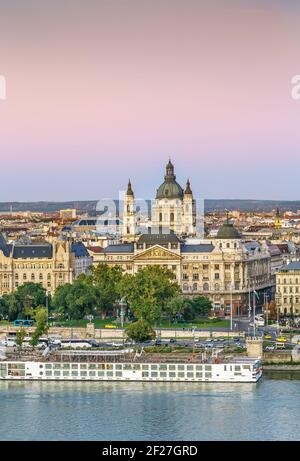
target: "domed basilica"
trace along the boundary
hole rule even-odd
[[[194,199],[189,180],[187,179],[185,191],[176,180],[176,176],[174,173],[174,167],[170,159],[166,167],[166,173],[164,177],[164,181],[157,190],[155,199],[153,202],[151,212],[151,231],[153,234],[158,233],[174,233],[180,236],[195,236],[196,232],[196,203]],[[125,196],[123,219],[123,237],[128,238],[133,237],[135,230],[135,205],[134,194],[129,180],[127,192]]]

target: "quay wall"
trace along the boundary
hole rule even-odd
[[[86,328],[73,327],[49,327],[49,335],[55,335],[60,336],[65,339],[71,338],[76,339],[91,338],[104,341],[110,339],[124,340],[126,329],[115,329],[95,328],[93,324],[88,324]],[[242,339],[245,335],[244,332],[236,333],[238,332],[219,331],[206,331],[208,330],[195,331],[185,328],[187,329],[157,329],[156,332],[157,337],[164,339],[168,339],[172,338],[179,339],[193,339],[195,336],[195,340],[204,338],[233,337],[240,336]],[[5,335],[10,332],[14,332],[18,331],[18,327],[8,326],[2,326],[0,329],[0,334]],[[31,333],[35,330],[30,327],[25,330]]]

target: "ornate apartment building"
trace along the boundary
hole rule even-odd
[[[256,242],[244,242],[234,227],[228,221],[220,229],[217,238],[198,241],[194,239],[184,241],[178,238],[175,233],[165,234],[145,234],[140,236],[136,242],[109,245],[98,253],[94,264],[101,262],[111,265],[120,265],[125,272],[133,274],[143,267],[156,264],[170,269],[174,274],[184,294],[189,295],[207,295],[212,301],[214,310],[218,313],[222,314],[230,311],[232,303],[234,313],[246,313],[248,308],[249,290],[263,291],[270,290],[274,284],[271,274],[271,257],[267,246],[261,245]]]
[[[293,262],[281,268],[276,274],[276,307],[281,315],[294,316],[300,316],[300,262]]]
[[[8,244],[0,232],[0,296],[11,293],[19,286],[27,282],[40,283],[49,293],[53,294],[58,286],[68,283],[72,283],[73,280],[79,273],[87,271],[88,265],[92,265],[92,260],[84,246],[80,243],[71,243],[67,241],[54,241],[52,244],[45,242],[41,244],[36,244],[16,242],[12,244]]]

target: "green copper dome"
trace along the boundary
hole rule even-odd
[[[218,239],[239,239],[242,237],[241,236],[237,229],[231,223],[227,222],[223,224],[218,231],[217,236]]]
[[[184,192],[180,185],[176,181],[176,177],[174,173],[174,167],[170,160],[169,161],[166,167],[166,174],[164,178],[165,180],[160,186],[157,190],[156,199],[182,199]]]

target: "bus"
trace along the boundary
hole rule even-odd
[[[34,320],[26,320],[22,319],[18,319],[14,321],[14,326],[17,326],[30,327],[34,325]]]
[[[63,339],[59,342],[61,343],[61,348],[75,349],[80,348],[84,349],[91,348],[95,345],[95,341],[90,339]]]

